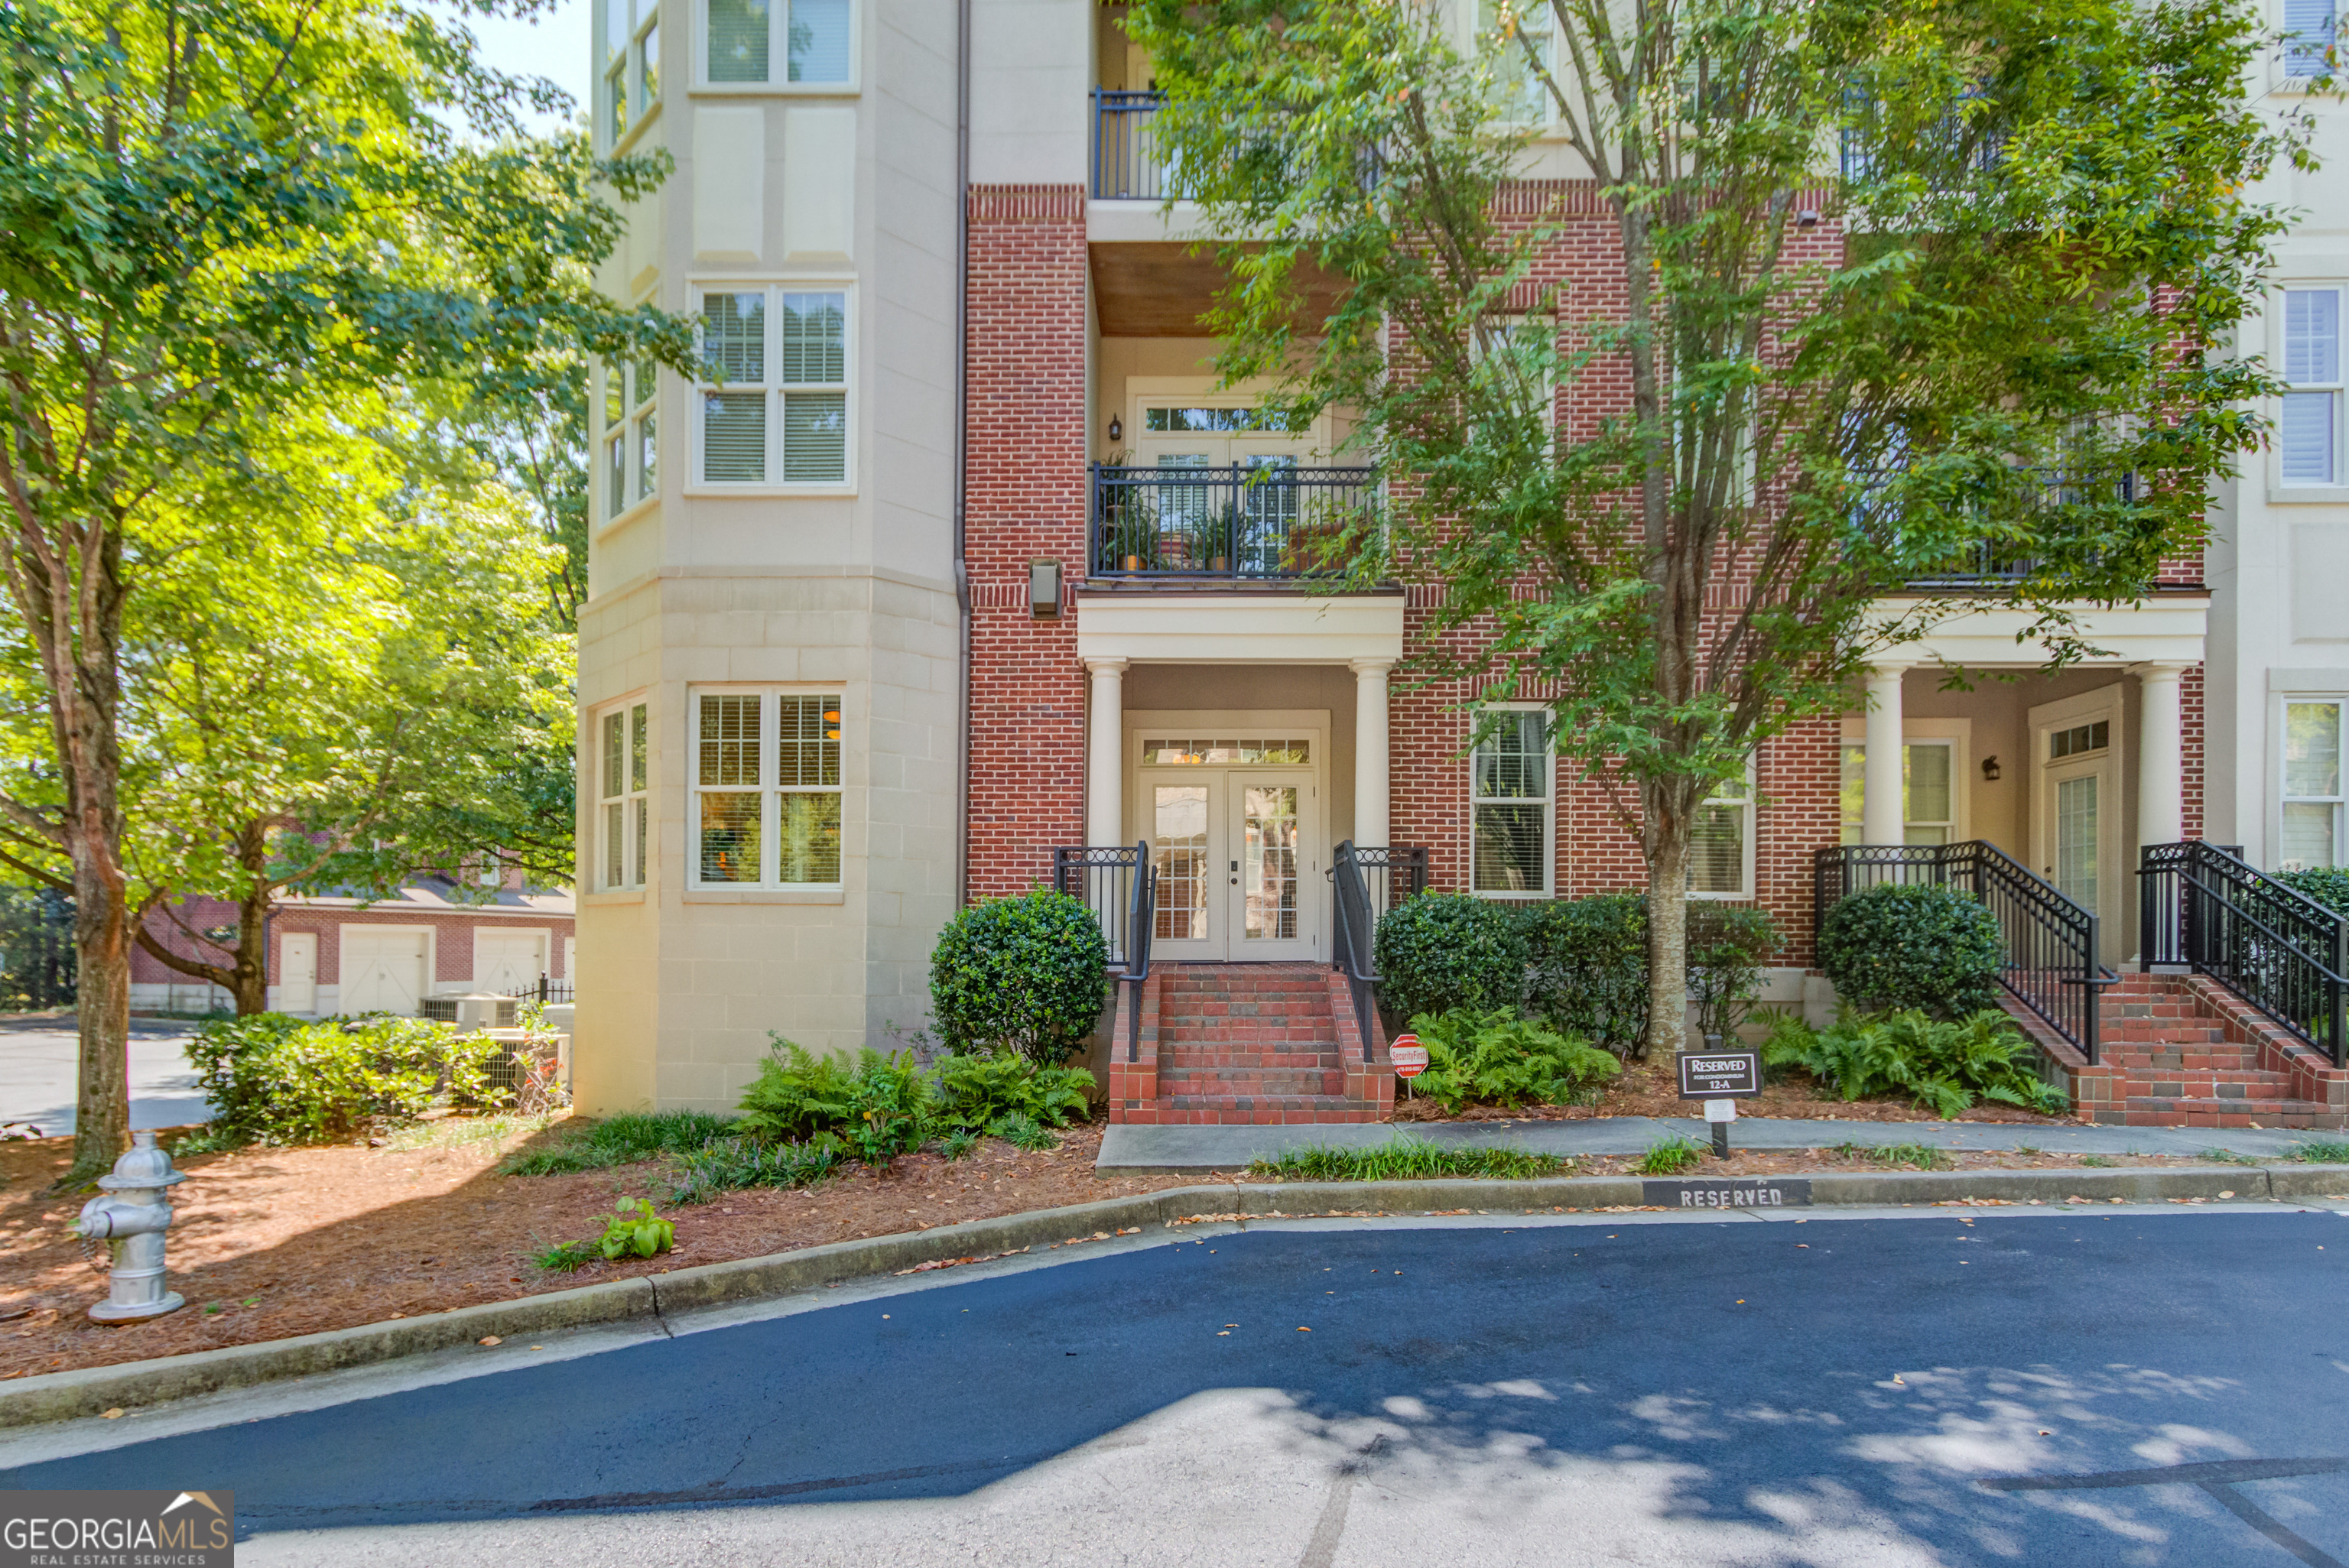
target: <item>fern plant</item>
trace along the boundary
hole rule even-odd
[[[1551,1030],[1504,1009],[1483,1013],[1457,1009],[1437,1016],[1419,1015],[1411,1026],[1429,1052],[1429,1066],[1414,1083],[1414,1090],[1454,1112],[1469,1102],[1506,1107],[1539,1103],[1570,1103],[1587,1096],[1621,1071],[1619,1060],[1576,1037]]]
[[[1986,1100],[2055,1116],[2069,1110],[2069,1097],[2039,1078],[2031,1065],[2034,1048],[2002,1013],[1985,1009],[1956,1021],[1936,1021],[1917,1009],[1841,1021],[1826,1030],[1814,1030],[1792,1016],[1780,1016],[1764,1047],[1764,1061],[1772,1067],[1801,1067],[1837,1098],[1854,1100],[1900,1094],[1947,1120]]]

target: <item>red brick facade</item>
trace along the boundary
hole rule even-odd
[[[435,986],[463,985],[475,975],[474,934],[482,929],[547,932],[550,978],[568,981],[564,940],[575,934],[573,914],[533,911],[499,913],[414,909],[389,903],[367,908],[296,903],[279,908],[269,919],[267,984],[280,983],[281,937],[289,932],[317,933],[316,984],[339,985],[340,933],[345,926],[390,926],[430,929]],[[236,907],[216,899],[196,899],[182,904],[178,920],[195,931],[237,924]],[[130,979],[133,985],[202,985],[203,982],[169,967],[141,948],[133,948]],[[215,962],[223,957],[159,913],[150,917],[150,930],[174,953]]]

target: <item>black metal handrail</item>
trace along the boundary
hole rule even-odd
[[[1091,194],[1094,199],[1161,201],[1183,195],[1179,174],[1159,147],[1155,121],[1165,98],[1161,92],[1093,89],[1092,175]]]
[[[1368,467],[1297,467],[1281,462],[1215,467],[1092,465],[1092,573],[1097,577],[1272,578],[1342,572],[1345,563],[1334,558],[1345,531],[1377,502],[1378,470]]]
[[[2005,989],[2093,1065],[2098,1060],[2098,997],[2103,987],[2117,983],[2118,975],[2099,963],[2098,917],[1987,841],[1971,841],[1949,845],[1832,846],[1815,853],[1815,930],[1823,931],[1828,911],[1843,898],[1879,884],[1908,883],[1961,887],[1971,893],[1996,916],[2005,952],[1999,979]]]
[[[1156,871],[1144,841],[1131,846],[1098,847],[1062,846],[1054,848],[1054,889],[1085,903],[1101,923],[1107,945],[1110,972],[1129,990],[1129,1062],[1137,1060],[1143,985],[1148,976],[1155,903]]]
[[[2238,847],[2189,841],[2143,848],[2139,871],[2140,927],[2147,964],[2178,965],[2209,975],[2288,1033],[2324,1054],[2337,1066],[2349,1065],[2349,919],[2243,862]]]
[[[1347,977],[1360,1032],[1364,1063],[1374,1060],[1377,976],[1373,953],[1377,919],[1402,900],[1427,891],[1429,851],[1423,846],[1357,846],[1348,840],[1336,846],[1332,865],[1334,920],[1333,966]]]

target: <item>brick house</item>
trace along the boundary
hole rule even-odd
[[[1112,1095],[1115,1115],[1306,1120],[1377,1112],[1334,977],[1330,873],[1338,843],[1423,847],[1433,886],[1513,900],[1636,887],[1640,860],[1601,791],[1553,760],[1539,705],[1472,758],[1465,748],[1478,691],[1402,681],[1433,589],[1330,595],[1293,570],[1318,501],[1379,482],[1345,455],[1343,409],[1306,430],[1273,428],[1248,388],[1217,390],[1199,324],[1220,279],[1191,208],[1162,211],[1147,61],[1123,40],[1122,7],[1089,0],[969,0],[967,41],[948,0],[597,0],[598,146],[671,154],[676,174],[636,210],[601,282],[616,297],[700,315],[722,387],[629,366],[597,367],[591,600],[581,619],[581,1106],[730,1108],[775,1030],[816,1049],[889,1044],[923,1022],[930,944],[957,904],[1047,882],[1055,847],[1146,844],[1159,877],[1153,963],[1179,976],[1141,1001],[1154,1049],[1182,1036],[1177,994],[1325,1016],[1314,1048],[1167,1070]],[[2137,851],[2204,834],[2208,583],[2197,558],[2172,562],[2143,606],[2084,611],[2082,634],[2100,655],[2064,673],[1943,691],[1940,663],[2013,666],[2020,618],[1987,612],[1951,621],[1871,673],[1852,708],[1762,747],[1746,782],[1709,805],[1692,892],[1768,909],[1785,935],[1767,995],[1788,1005],[1829,1005],[1812,959],[1818,851],[1839,845],[1991,845],[2098,924],[2103,965],[2138,958]],[[1519,195],[1578,204],[1585,220],[1550,260],[1596,298],[1620,285],[1614,223],[1546,141]],[[1595,378],[1561,394],[1596,417],[1623,394]],[[1192,966],[1247,965],[1211,985]]]
[[[384,1011],[416,1016],[429,997],[476,991],[512,994],[547,977],[568,985],[574,973],[575,925],[573,894],[508,887],[483,904],[458,901],[446,880],[415,878],[388,898],[367,903],[352,898],[290,896],[275,909],[267,926],[269,1008],[305,1016]],[[133,1010],[197,1011],[231,1005],[227,991],[172,969],[142,949],[133,948],[130,992]],[[214,960],[202,934],[217,928],[233,937],[239,914],[234,905],[200,898],[150,916],[149,931],[176,954]]]

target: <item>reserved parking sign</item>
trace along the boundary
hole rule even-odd
[[[1700,1052],[1683,1052],[1678,1058],[1679,1097],[1684,1099],[1700,1099],[1758,1096],[1762,1088],[1762,1067],[1759,1050],[1715,1050]]]

